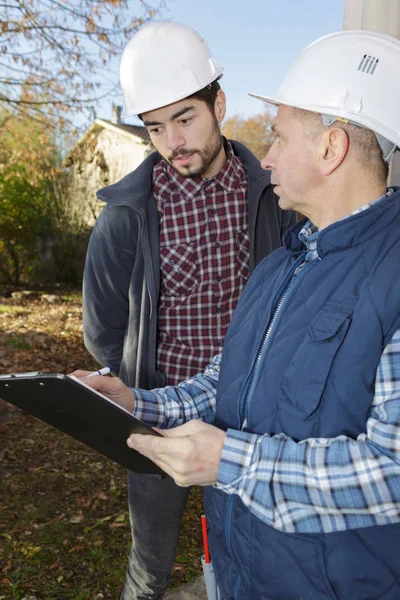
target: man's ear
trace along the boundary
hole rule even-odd
[[[222,123],[226,113],[226,96],[223,90],[219,89],[216,96],[214,107],[215,115],[217,120],[219,124]]]
[[[323,132],[320,139],[319,151],[321,172],[325,175],[329,175],[335,171],[343,162],[349,150],[349,138],[347,132],[343,129],[339,127],[334,127]]]

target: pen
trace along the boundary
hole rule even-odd
[[[202,531],[203,536],[204,554],[204,559],[206,564],[210,564],[210,557],[208,543],[207,524],[205,515],[201,515]]]
[[[108,375],[111,371],[110,367],[104,367],[100,369],[87,375],[87,378],[90,377],[97,375],[99,375],[103,376]]]

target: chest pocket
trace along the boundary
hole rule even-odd
[[[280,419],[286,434],[297,439],[302,439],[316,435],[318,424],[318,417],[312,418],[316,413],[320,404],[335,358],[345,338],[351,323],[353,308],[329,302],[314,318],[308,326],[304,339],[287,367],[281,386]]]
[[[160,247],[161,286],[163,294],[175,296],[190,295],[198,285],[196,264],[193,246],[190,244],[180,244],[167,247]]]

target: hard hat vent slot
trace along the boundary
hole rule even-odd
[[[365,54],[362,58],[359,65],[358,70],[366,73],[367,74],[373,75],[374,72],[379,62],[379,58],[378,58]]]

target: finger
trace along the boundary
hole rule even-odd
[[[209,426],[199,419],[194,419],[182,425],[169,429],[161,430],[161,431],[165,437],[175,438],[180,437],[184,437],[198,433],[198,431]]]
[[[68,374],[69,376],[73,376],[80,379],[88,376],[92,371],[81,370],[77,370],[73,372]]]
[[[149,440],[150,436],[136,434],[131,436],[127,441],[128,446],[148,458],[166,473],[172,477],[178,486],[183,487],[187,487],[192,485],[186,476],[186,467],[185,463],[182,459],[182,452],[172,453],[168,452],[166,453],[160,452],[159,442],[166,441],[159,438]],[[137,444],[131,440],[132,437],[139,438],[148,438]]]
[[[176,450],[176,442],[173,442],[166,437],[159,437],[137,434],[133,434],[127,439],[128,446],[148,456],[151,454],[160,455],[169,454],[180,454]]]
[[[175,439],[170,439],[166,437],[158,437],[146,436],[138,434],[132,434],[127,442],[129,446],[152,460],[162,460],[176,471],[181,473],[186,469],[186,465],[191,463],[192,457],[193,446],[188,438]]]
[[[149,444],[146,439],[141,442],[131,438],[150,438],[150,436],[140,435],[131,435],[127,440],[127,445],[132,449],[147,457],[164,470],[169,474],[169,465],[164,456],[164,455],[159,452],[155,452],[150,440]]]
[[[168,436],[167,435],[168,430],[162,429],[159,428],[154,426],[152,429],[164,437]]]
[[[104,393],[114,393],[114,394],[123,390],[125,386],[124,386],[119,378],[115,377],[110,378],[99,375],[93,375],[89,378],[84,379],[84,383],[95,389]]]
[[[106,394],[107,384],[107,378],[97,374],[95,375],[91,375],[91,377],[87,376],[93,372],[88,372],[86,376],[80,378],[84,384],[85,384],[91,387],[96,390],[105,392]]]

